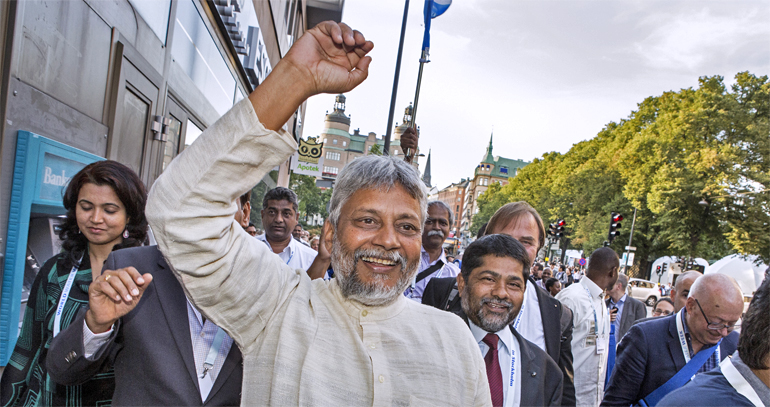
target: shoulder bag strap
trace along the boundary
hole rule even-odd
[[[415,283],[416,284],[427,277],[434,272],[438,270],[443,267],[444,263],[440,260],[438,260],[434,265],[428,268],[421,272],[416,276]]]
[[[665,396],[672,391],[685,385],[693,377],[706,361],[716,350],[721,344],[717,344],[708,350],[699,352],[679,371],[670,379],[664,384],[642,399],[638,404],[644,407],[655,406]]]

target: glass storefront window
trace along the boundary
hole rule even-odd
[[[202,130],[190,120],[188,119],[186,128],[185,141],[185,146],[189,146],[202,134]]]
[[[219,114],[223,114],[232,107],[236,88],[236,82],[216,44],[213,39],[192,0],[183,0],[178,3],[172,47],[172,55],[174,59],[213,106]]]
[[[166,44],[167,33],[168,29],[168,23],[170,11],[171,0],[128,0],[129,2],[160,40],[162,44]]]

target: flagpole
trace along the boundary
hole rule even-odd
[[[384,142],[383,155],[390,155],[391,134],[393,126],[393,122],[399,78],[405,34],[409,5],[410,0],[405,0],[405,4],[402,22],[401,32],[395,71],[389,114],[386,133]]]
[[[416,119],[419,97],[422,77],[424,65],[427,61],[428,50],[423,49],[421,57],[415,94],[414,98],[413,109],[409,126],[416,130]],[[408,163],[412,163],[415,152],[412,152],[410,148],[405,153],[405,159]]]

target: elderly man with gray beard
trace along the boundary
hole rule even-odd
[[[417,270],[427,207],[426,190],[416,169],[400,159],[368,155],[351,162],[338,175],[330,204],[329,225],[322,234],[325,247],[330,247],[335,279],[307,279],[304,270],[294,270],[234,222],[235,199],[298,149],[294,138],[281,129],[307,97],[318,93],[345,93],[366,79],[373,44],[344,24],[323,22],[300,37],[255,91],[216,122],[170,164],[152,187],[146,211],[161,250],[194,305],[232,337],[243,353],[244,379],[241,405],[430,405],[485,406],[491,402],[484,361],[468,328],[458,317],[411,301],[402,296]]]
[[[460,272],[457,265],[447,261],[443,248],[443,243],[448,236],[450,227],[453,223],[453,216],[450,208],[443,201],[430,201],[428,205],[428,213],[422,235],[422,245],[420,263],[417,274],[411,285],[405,292],[405,296],[417,302],[421,302],[425,288],[432,278],[450,277],[455,278]]]

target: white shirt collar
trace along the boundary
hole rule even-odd
[[[285,253],[288,249],[291,256],[296,250],[296,244],[301,244],[292,237],[291,238],[289,243],[283,251]],[[261,234],[263,235],[257,235],[256,238],[266,243],[270,249],[274,252],[270,244],[267,239],[266,234],[266,233]]]
[[[507,324],[504,328],[497,332],[494,333],[498,335],[503,345],[507,348],[509,355],[513,346],[513,342],[514,338],[510,328]],[[468,318],[469,327],[477,343],[481,342],[486,335],[490,333],[484,330],[476,325]]]
[[[581,279],[579,283],[581,284],[588,289],[593,298],[600,298],[600,295],[605,291],[601,288],[589,278],[584,278],[586,279]]]
[[[444,250],[442,248],[441,254],[437,260],[431,262],[430,259],[430,255],[421,245],[421,256],[423,256],[425,262],[429,263],[428,266],[432,266],[434,264],[439,260],[441,260],[445,266],[447,263],[447,261]]]

